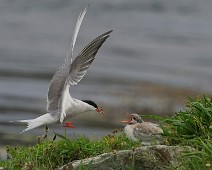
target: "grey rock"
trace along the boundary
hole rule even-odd
[[[178,165],[180,161],[180,156],[182,151],[190,149],[189,147],[172,146],[160,145],[156,145],[152,146],[144,146],[134,149],[130,150],[126,150],[116,151],[110,153],[106,153],[99,155],[95,157],[88,158],[86,159],[73,161],[65,165],[58,169],[59,170],[76,170],[80,169],[93,170],[126,170],[124,169],[133,170],[162,170],[169,169]]]

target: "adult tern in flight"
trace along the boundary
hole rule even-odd
[[[73,52],[77,36],[83,19],[86,13],[88,5],[86,7],[80,14],[77,21],[72,38],[71,46],[63,65],[55,72],[49,86],[47,100],[47,107],[46,109],[47,113],[41,116],[34,119],[24,120],[18,120],[19,122],[23,122],[27,123],[27,128],[20,133],[22,133],[40,126],[45,125],[60,123],[64,123],[66,120],[85,112],[92,111],[96,111],[102,114],[103,110],[99,108],[93,101],[89,100],[81,100],[71,97],[69,90],[70,85],[76,85],[83,77],[86,73],[87,70],[95,58],[98,51],[107,38],[109,37],[112,30],[104,33],[96,38],[87,45],[78,55],[73,61]],[[71,125],[70,122],[65,124],[66,127]]]

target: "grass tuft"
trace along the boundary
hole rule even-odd
[[[128,139],[124,134],[110,135],[106,136],[101,140],[96,141],[92,141],[85,137],[79,137],[75,139],[71,139],[67,137],[60,134],[54,133],[58,137],[62,139],[57,142],[45,140],[32,147],[7,147],[7,151],[9,159],[8,161],[0,162],[0,167],[2,166],[6,169],[54,169],[74,160],[79,160],[90,157],[95,156],[107,152],[111,152],[115,150],[131,149],[132,147],[136,147],[140,146],[140,142],[134,142]]]
[[[169,118],[165,118],[161,121],[162,127],[164,131],[164,134],[167,138],[170,144],[174,145],[177,144],[182,144],[191,145],[192,141],[195,141],[192,143],[196,144],[196,140],[192,140],[198,138],[204,140],[208,139],[208,140],[212,139],[212,102],[210,98],[205,96],[202,97],[204,98],[197,97],[197,99],[192,99],[190,98],[187,102],[186,108],[185,111],[180,111],[176,113],[173,117]]]
[[[168,118],[167,117],[163,118],[158,116],[151,116],[149,117],[159,120],[162,128],[164,132],[164,137],[166,140],[168,145],[176,145],[191,146],[194,150],[186,151],[183,155],[182,164],[175,169],[182,169],[207,170],[212,169],[212,98],[204,96],[202,98],[198,97],[194,99],[189,98],[187,102],[186,108],[184,111],[180,111],[176,113],[172,117]]]

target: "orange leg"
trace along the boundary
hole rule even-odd
[[[74,123],[70,122],[65,122],[67,123],[64,123],[63,127],[74,128],[76,127],[72,125]]]

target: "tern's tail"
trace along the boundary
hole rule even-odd
[[[41,116],[34,119],[22,120],[18,120],[18,122],[22,122],[27,123],[27,128],[25,129],[21,132],[19,133],[23,133],[30,130],[41,126],[44,125],[52,124],[57,122],[59,120],[57,120],[53,117],[52,116],[50,113],[46,113],[48,114],[45,114]]]

